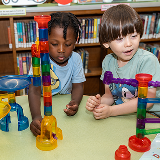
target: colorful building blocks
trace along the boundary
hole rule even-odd
[[[148,88],[150,86],[156,87],[160,87],[160,82],[156,81],[157,82],[152,81],[152,75],[146,74],[144,73],[136,74],[135,79],[127,79],[113,78],[112,72],[108,71],[106,71],[104,75],[103,83],[106,84],[115,83],[131,85],[135,87],[138,86],[138,95],[137,114],[136,135],[132,136],[129,138],[129,142],[128,144],[131,149],[138,152],[144,152],[149,150],[151,145],[151,141],[146,137],[143,136],[150,134],[155,134],[160,133],[160,128],[154,129],[145,130],[145,123],[160,123],[160,119],[158,118],[146,118],[146,107],[147,103],[160,103],[160,98],[147,98]]]
[[[41,123],[41,135],[38,135],[36,139],[36,145],[38,149],[45,151],[55,149],[57,146],[57,138],[61,140],[63,139],[62,133],[61,129],[57,127],[57,123],[56,119],[52,114],[52,98],[51,87],[50,66],[49,55],[48,34],[48,23],[51,19],[51,17],[47,15],[44,15],[40,16],[35,16],[34,19],[38,24],[39,32],[39,41],[37,38],[36,44],[33,44],[31,48],[32,54],[33,75],[33,85],[37,86],[41,86],[40,79],[41,79],[40,72],[40,58],[41,60],[41,69],[42,75],[43,91],[44,111],[44,117]]]

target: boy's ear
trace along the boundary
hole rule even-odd
[[[103,45],[105,48],[109,48],[109,47],[108,43],[103,43]]]

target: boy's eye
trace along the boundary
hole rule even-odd
[[[136,34],[132,35],[133,38],[138,36],[136,35],[138,34]]]
[[[52,44],[52,46],[57,46],[59,44]]]
[[[121,38],[117,38],[116,40],[119,41],[123,40],[123,37],[119,37]]]
[[[64,44],[68,47],[72,45],[70,44]]]

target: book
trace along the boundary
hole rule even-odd
[[[152,17],[152,15],[149,15],[148,18],[148,22],[146,32],[145,38],[148,39],[149,37],[150,26]]]
[[[23,75],[23,68],[22,59],[22,55],[23,54],[19,53],[19,69],[20,75]]]
[[[152,15],[150,27],[149,34],[148,38],[153,38],[154,36],[154,31],[155,23],[156,13],[153,13]]]
[[[28,28],[27,23],[24,24],[25,28],[25,33],[26,43],[26,47],[29,47],[29,43],[28,34]]]
[[[20,22],[17,22],[17,28],[18,40],[18,48],[21,47],[21,40],[20,27]]]
[[[85,60],[84,73],[88,73],[88,67],[89,57],[89,53],[86,49],[85,51]]]
[[[80,27],[81,32],[79,36],[80,36],[79,44],[81,44],[82,36],[82,19],[78,19],[81,25],[81,29]]]
[[[26,44],[26,39],[25,28],[25,24],[26,23],[22,22],[22,31],[23,43],[23,47],[26,48],[27,47]]]
[[[148,21],[148,15],[144,14],[140,14],[141,19],[143,23],[144,28],[143,32],[142,39],[145,39],[147,37],[145,35],[146,33]]]
[[[27,75],[27,62],[25,53],[22,53],[22,61],[23,71],[23,75]]]
[[[93,38],[94,28],[94,19],[91,19],[91,43],[93,43],[93,40],[94,36]]]
[[[85,19],[85,43],[88,43],[88,19]]]
[[[38,23],[36,21],[36,40],[37,38],[38,36],[39,38],[39,32]]]
[[[36,38],[36,22],[34,21],[32,21],[33,25],[33,38],[35,44]]]
[[[15,42],[16,48],[18,48],[18,35],[17,28],[17,24],[18,23],[14,22],[14,30]]]
[[[97,18],[97,34],[96,41],[98,44],[99,40],[99,34],[100,22],[100,18]]]
[[[31,47],[31,40],[30,29],[30,25],[31,24],[27,23],[27,27],[28,39],[28,47]]]
[[[82,19],[82,36],[81,43],[84,44],[85,42],[85,19]]]
[[[90,17],[88,20],[88,43],[91,43],[91,29],[92,21]]]
[[[27,76],[29,72],[29,53],[25,53],[26,57],[26,61],[27,71]]]
[[[94,24],[93,37],[93,43],[96,43],[98,41],[96,40],[97,34],[97,18],[94,18]]]
[[[12,46],[11,33],[11,29],[9,25],[7,28],[8,33],[8,37],[9,47],[11,50]]]
[[[19,56],[17,54],[17,67],[18,75],[20,75],[19,64]]]
[[[157,35],[158,37],[159,27],[160,23],[159,25],[160,19],[160,13],[157,13],[155,25],[154,36],[154,38],[158,38]]]
[[[156,32],[156,38],[159,38],[160,36],[160,18],[159,16],[158,24]]]
[[[20,38],[20,47],[23,47],[23,33],[22,26],[22,22],[19,22],[19,26]]]
[[[29,70],[30,70],[32,62],[32,56],[30,52],[29,54]]]
[[[34,39],[33,30],[33,22],[31,21],[29,22],[30,28],[30,33],[31,41],[31,45],[34,43]],[[30,46],[30,47],[31,47],[32,46]]]

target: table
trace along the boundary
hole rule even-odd
[[[141,157],[143,153],[139,153],[131,150],[128,146],[128,140],[130,136],[135,135],[136,131],[136,114],[124,115],[125,116],[110,117],[106,119],[100,120],[95,120],[92,114],[85,109],[85,106],[88,96],[83,96],[83,99],[80,105],[78,113],[74,116],[68,117],[63,111],[67,104],[70,100],[71,96],[69,95],[57,95],[53,97],[52,103],[53,109],[53,114],[57,120],[57,126],[62,129],[63,136],[63,140],[58,140],[58,146],[56,149],[49,151],[43,151],[39,150],[36,146],[36,137],[34,137],[29,128],[22,131],[18,131],[18,122],[16,112],[11,112],[11,123],[9,127],[10,131],[8,132],[4,132],[0,130],[0,160],[51,160],[49,159],[58,160],[114,160],[114,155],[116,151],[120,145],[126,145],[131,153],[131,160],[137,160]],[[22,106],[24,113],[24,115],[28,117],[30,123],[31,121],[31,116],[29,108],[28,100],[28,96],[20,96],[16,98],[16,102]],[[147,124],[145,128],[158,128],[159,124]],[[156,135],[146,135],[152,141]],[[44,108],[42,101],[42,112]],[[152,115],[147,114],[148,118]]]

